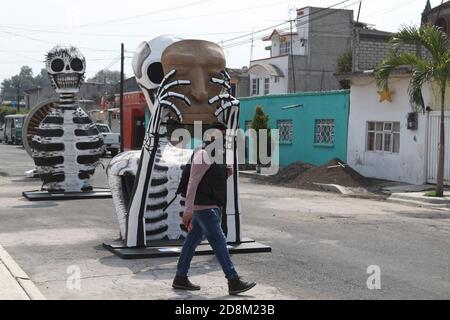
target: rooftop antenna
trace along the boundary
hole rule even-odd
[[[359,2],[359,7],[357,17],[357,21],[355,22],[359,22],[360,15],[362,3],[362,0]]]

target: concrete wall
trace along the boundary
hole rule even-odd
[[[318,8],[312,7],[310,11],[308,31],[309,31],[306,47],[307,56],[294,56],[294,66],[296,78],[296,91],[311,91],[334,90],[339,89],[339,83],[333,75],[336,71],[337,60],[340,55],[350,50],[352,45],[352,32],[353,10],[339,10]],[[291,79],[289,90],[293,93],[293,82]]]
[[[426,183],[426,128],[427,116],[419,112],[419,126],[417,131],[407,130],[407,114],[413,111],[409,101],[407,90],[409,83],[409,75],[391,78],[390,89],[395,92],[393,102],[379,102],[378,90],[373,77],[364,77],[352,79],[352,85],[350,93],[350,110],[348,136],[348,147],[347,160],[349,165],[363,175],[369,177],[419,184]],[[400,122],[400,153],[393,153],[367,151],[367,121],[385,121]],[[429,102],[429,95],[424,98]]]
[[[353,50],[353,71],[362,71],[375,69],[380,63],[383,60],[387,57],[389,50],[389,37],[388,33],[361,29],[356,29]],[[421,54],[420,48],[414,44],[406,44],[401,46],[399,52],[409,52]]]
[[[293,140],[292,144],[284,144],[280,145],[280,165],[285,166],[298,161],[317,165],[321,165],[334,158],[339,158],[346,162],[347,152],[347,136],[349,97],[349,91],[332,91],[328,92],[304,93],[278,95],[259,97],[245,98],[241,100],[240,128],[245,128],[246,121],[252,120],[257,106],[261,106],[269,116],[270,128],[277,129],[277,120],[293,120]],[[334,119],[335,123],[335,140],[334,145],[316,145],[314,137],[315,133],[315,119]],[[302,105],[302,107],[283,110],[285,106]]]

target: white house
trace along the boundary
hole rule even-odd
[[[360,72],[351,75],[350,108],[348,135],[347,160],[348,164],[364,176],[382,179],[405,182],[414,184],[435,183],[437,174],[440,108],[439,90],[430,84],[423,87],[423,93],[425,105],[428,111],[415,113],[415,108],[411,105],[408,94],[408,89],[410,78],[410,72],[397,72],[390,79],[390,93],[382,92],[377,88],[373,71]],[[445,180],[450,184],[450,112],[446,111],[446,157]],[[450,93],[446,100],[446,108],[450,111]]]
[[[297,92],[333,90],[340,89],[339,83],[333,75],[336,70],[337,58],[344,53],[351,50],[353,23],[353,11],[349,10],[307,7],[297,10],[296,22],[292,25],[292,33],[289,25],[281,30],[274,30],[271,35],[262,40],[270,41],[271,45],[266,48],[270,53],[270,57],[251,61],[248,71],[250,75],[250,96],[259,96],[273,94],[281,94]]]

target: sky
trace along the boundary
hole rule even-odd
[[[44,66],[43,60],[46,52],[57,44],[77,46],[85,55],[87,62],[87,77],[91,77],[101,69],[120,70],[120,43],[124,43],[126,51],[125,74],[132,77],[131,60],[134,51],[141,42],[150,40],[160,35],[171,34],[187,39],[204,39],[224,45],[228,67],[237,68],[248,65],[251,58],[258,59],[267,57],[269,53],[263,49],[269,44],[258,39],[271,33],[271,27],[285,22],[291,17],[295,17],[293,9],[309,6],[326,7],[345,2],[333,7],[354,10],[355,20],[360,1],[326,0],[294,1],[264,0],[172,0],[168,1],[132,0],[79,0],[75,1],[61,0],[3,0],[0,15],[0,81],[18,73],[21,66],[27,65],[33,68],[34,74],[39,73]],[[362,0],[360,21],[368,23],[379,30],[396,31],[402,25],[417,25],[420,21],[420,17],[427,0]],[[267,28],[267,31],[254,34],[253,51],[251,44],[251,33]],[[439,5],[442,0],[431,0],[432,7]],[[241,38],[229,41],[237,36]]]

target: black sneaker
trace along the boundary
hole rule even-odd
[[[233,278],[228,280],[229,294],[232,295],[237,295],[237,294],[245,292],[253,288],[257,284],[254,282],[248,282],[242,281],[240,277],[236,277],[238,278]]]
[[[176,276],[174,279],[172,286],[173,288],[181,290],[196,291],[200,290],[200,286],[195,285],[190,282],[187,276]]]

